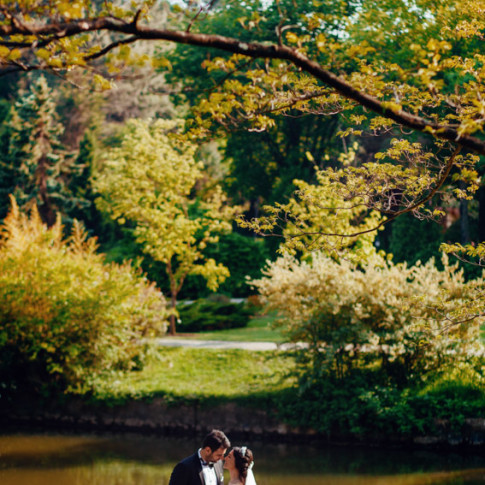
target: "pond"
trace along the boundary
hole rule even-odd
[[[130,434],[0,433],[0,485],[168,485],[171,470],[178,460],[190,454],[198,448],[199,440],[150,435]],[[254,472],[258,485],[437,485],[468,485],[485,484],[485,456],[482,451],[462,453],[338,447],[321,447],[296,444],[277,444],[258,442],[241,442],[233,440],[236,445],[246,444],[253,450],[255,458]]]

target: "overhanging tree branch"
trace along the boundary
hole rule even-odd
[[[301,239],[309,236],[321,238],[322,237],[337,237],[343,239],[350,239],[374,232],[403,214],[411,212],[422,206],[432,199],[443,185],[447,179],[462,148],[459,144],[447,160],[446,165],[439,177],[436,184],[427,195],[405,208],[394,212],[379,211],[388,217],[372,227],[354,232],[343,233],[341,232],[328,232],[320,230],[316,231],[307,231],[302,229],[296,234],[283,234],[284,227],[288,221],[288,213],[285,212],[284,218],[278,216],[278,220],[280,220],[285,224],[281,225],[275,224],[282,232],[282,234],[276,234],[273,232],[267,234],[263,231],[255,231],[263,237],[274,236],[290,240],[295,239]],[[367,206],[361,203],[351,207],[322,207],[322,209],[335,211],[342,210],[348,210],[360,206]]]
[[[110,51],[122,45],[125,45],[136,42],[138,38],[134,36],[117,41],[113,42],[97,52],[89,55],[84,58],[87,60],[91,60],[96,59],[102,57],[108,53]]]
[[[485,154],[485,141],[469,134],[461,134],[455,126],[434,122],[400,109],[391,109],[377,98],[355,88],[347,81],[325,69],[318,63],[310,59],[297,49],[281,45],[252,42],[243,42],[237,39],[213,34],[194,33],[175,30],[154,28],[111,17],[91,18],[65,22],[36,25],[14,22],[0,26],[0,45],[7,45],[10,36],[17,35],[34,36],[45,41],[45,36],[50,36],[56,39],[68,38],[87,33],[105,30],[133,36],[119,43],[132,42],[139,40],[158,40],[217,49],[254,58],[275,59],[282,59],[305,71],[346,98],[351,100],[381,116],[390,119],[403,126],[422,132],[428,132],[437,138],[460,144],[464,148],[480,154]],[[85,60],[92,58],[94,54],[88,54]],[[35,40],[31,45],[31,49],[35,49]]]

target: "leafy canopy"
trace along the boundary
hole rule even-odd
[[[472,136],[481,130],[481,104],[476,95],[480,87],[482,57],[472,42],[479,36],[483,21],[476,14],[483,7],[482,1],[456,0],[452,2],[424,0],[417,1],[391,0],[383,7],[382,2],[356,2],[350,13],[345,3],[337,3],[313,2],[297,13],[295,26],[288,24],[284,17],[292,2],[276,2],[268,7],[253,1],[252,19],[238,19],[250,29],[263,29],[267,22],[274,22],[274,15],[263,16],[275,6],[280,17],[273,39],[267,36],[263,42],[246,42],[212,33],[198,33],[196,26],[205,15],[218,15],[215,1],[188,2],[184,18],[175,19],[181,31],[161,26],[149,14],[153,1],[135,1],[122,7],[110,2],[62,1],[32,3],[24,0],[19,2],[6,1],[0,17],[1,55],[4,73],[23,70],[47,69],[61,72],[74,66],[84,67],[115,50],[128,62],[128,45],[139,40],[162,40],[220,49],[236,54],[228,66],[223,59],[217,67],[236,68],[242,57],[274,59],[276,63],[268,63],[267,69],[250,71],[248,78],[254,82],[244,86],[242,99],[238,94],[239,84],[232,81],[233,103],[254,103],[249,109],[256,124],[264,122],[264,117],[255,110],[258,106],[283,110],[293,107],[305,111],[315,99],[322,111],[326,107],[342,110],[352,110],[360,104],[379,116],[373,118],[378,128],[395,123],[453,142],[459,141],[464,146],[481,153],[485,151],[484,142]],[[398,54],[407,62],[396,63],[396,58],[388,59],[382,48],[385,39],[393,47],[404,41]],[[268,86],[272,88],[271,96],[257,103]],[[222,11],[232,7],[230,0],[220,7]],[[454,86],[445,86],[444,76],[453,81]],[[469,47],[461,57],[463,41]],[[102,36],[105,31],[117,37]],[[295,18],[295,12],[287,18]]]

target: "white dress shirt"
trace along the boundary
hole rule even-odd
[[[200,448],[198,451],[198,455],[201,461],[202,469],[205,485],[217,485],[217,478],[215,473],[214,464],[212,463],[206,463],[202,458],[200,454]]]

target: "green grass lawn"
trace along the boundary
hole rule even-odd
[[[242,350],[203,349],[159,347],[152,353],[143,369],[139,371],[132,371],[120,379],[102,383],[98,391],[98,397],[112,399],[150,398],[160,396],[173,401],[194,399],[207,400],[214,398],[221,400],[233,400],[244,399],[246,402],[282,391],[291,387],[293,380],[286,374],[294,365],[293,360],[281,352],[253,352]]]
[[[186,402],[193,399],[206,402],[216,401],[242,401],[246,403],[266,401],[294,386],[294,378],[287,375],[295,366],[294,360],[283,352],[263,351],[254,352],[236,349],[197,349],[186,347],[162,347],[153,348],[142,370],[129,372],[119,378],[100,383],[97,390],[97,397],[102,400],[116,402],[134,399],[148,399],[161,396],[168,402]],[[277,314],[255,316],[246,327],[242,328],[177,335],[189,339],[258,342],[282,342],[283,338],[279,329],[273,329],[271,325]]]
[[[202,340],[240,341],[251,342],[273,342],[280,343],[284,341],[280,329],[276,329],[272,328],[272,324],[277,315],[273,313],[266,315],[257,316],[251,319],[247,327],[241,328],[185,334],[182,333],[178,335],[188,338]]]

